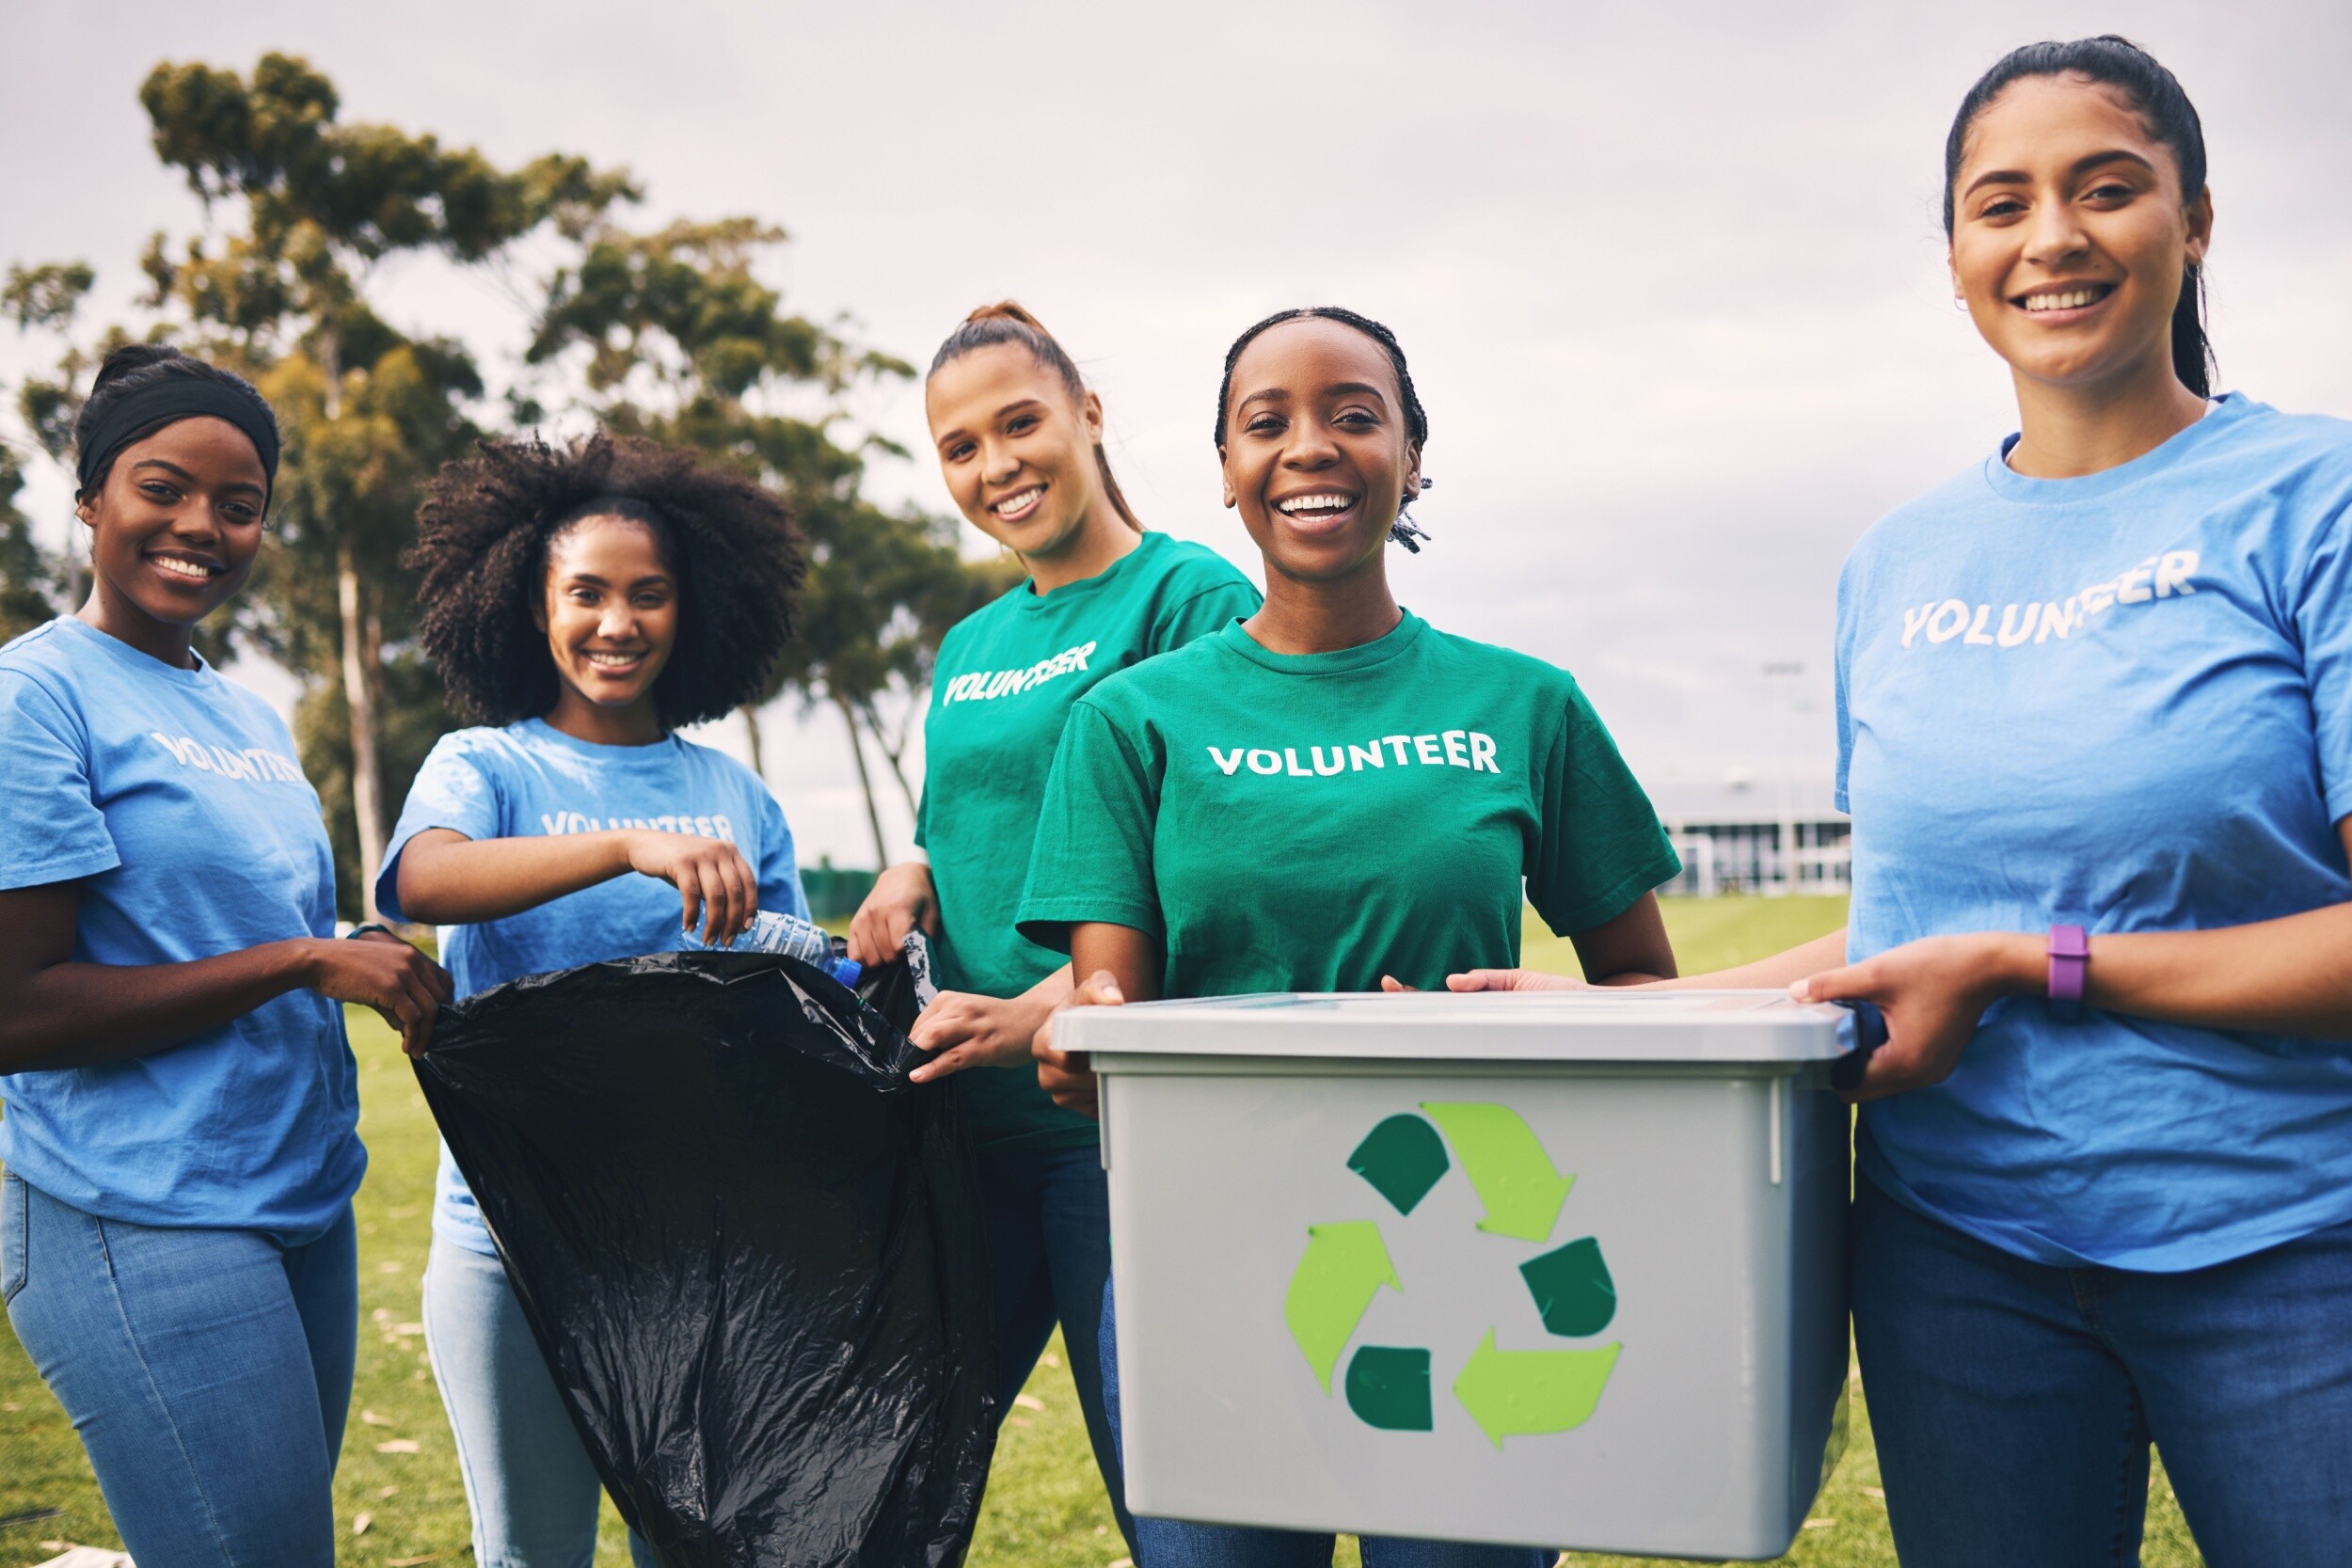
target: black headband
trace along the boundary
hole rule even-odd
[[[80,492],[87,497],[122,450],[168,424],[193,417],[215,417],[233,424],[252,441],[266,475],[265,489],[273,488],[279,457],[279,437],[271,415],[256,398],[229,385],[199,376],[173,375],[127,391],[103,407],[80,444],[76,465]]]

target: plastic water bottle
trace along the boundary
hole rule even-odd
[[[713,944],[703,942],[698,933],[691,938],[691,946],[702,950],[774,953],[796,958],[832,975],[844,985],[853,987],[862,974],[862,966],[844,956],[846,944],[814,923],[787,914],[760,911],[751,925],[730,943]]]

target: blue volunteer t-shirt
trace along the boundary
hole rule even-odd
[[[2102,474],[2053,482],[2017,475],[1999,455],[1878,523],[1846,562],[1838,604],[1839,804],[1854,817],[1851,954],[1859,958],[1928,935],[2081,924],[2094,933],[2205,929],[2265,921],[2352,898],[2337,822],[2352,803],[2352,423],[2285,415],[2234,394],[2153,452]],[[1948,1082],[1865,1106],[1858,1152],[1863,1169],[1899,1200],[2011,1253],[2039,1262],[2174,1272],[2222,1262],[2352,1218],[2352,1044],[2180,1026],[2095,1011],[2060,1022],[2039,998],[1995,1004]]]
[[[193,671],[167,665],[79,620],[62,617],[0,648],[0,889],[80,881],[74,961],[126,966],[182,963],[290,939],[334,937],[334,866],[317,797],[294,760],[295,743],[269,704],[200,662]],[[308,990],[287,992],[235,1020],[161,1050],[104,1065],[0,1075],[0,1163],[37,1190],[99,1217],[154,1227],[259,1229],[299,1243],[336,1223],[360,1181],[367,1159],[357,1134],[357,1076],[339,1006]]]
[[[405,846],[420,832],[440,827],[478,840],[637,828],[697,835],[735,843],[758,878],[759,908],[806,918],[808,911],[796,866],[793,842],[780,805],[756,775],[723,753],[672,736],[652,745],[627,747],[580,741],[534,719],[501,727],[469,728],[442,737],[412,783],[377,884],[378,908],[401,920],[396,876]],[[461,998],[521,976],[684,947],[679,891],[660,878],[628,873],[504,919],[440,928],[440,956]],[[488,1256],[496,1250],[445,1144],[440,1150],[434,1227],[437,1235]]]

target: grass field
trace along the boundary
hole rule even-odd
[[[362,1125],[373,1164],[356,1206],[361,1231],[361,1330],[357,1385],[336,1491],[342,1562],[393,1568],[464,1561],[469,1550],[468,1518],[449,1434],[427,1369],[419,1319],[419,1288],[427,1244],[435,1131],[405,1062],[373,1015],[354,1015],[353,1035],[361,1069]],[[1006,1427],[970,1562],[981,1568],[1106,1568],[1125,1556],[1093,1468],[1058,1339]],[[40,1562],[66,1542],[119,1545],[75,1435],[5,1326],[0,1323],[0,1568]],[[1670,902],[1667,919],[1686,973],[1748,960],[1831,930],[1844,919],[1842,899],[1729,899]],[[1894,1563],[1867,1417],[1856,1388],[1852,1442],[1788,1562],[1812,1568],[1891,1568]],[[2145,1562],[2153,1568],[2190,1568],[2201,1561],[2161,1476],[2150,1510]],[[1575,973],[1572,951],[1534,927],[1527,950],[1529,965]],[[628,1560],[621,1531],[608,1503],[597,1568],[616,1568]],[[1580,1567],[1634,1560],[1578,1558]],[[1341,1561],[1356,1563],[1352,1544],[1343,1544]],[[59,1514],[16,1521],[52,1508]]]

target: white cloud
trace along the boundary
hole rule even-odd
[[[1969,8],[1493,5],[1461,7],[744,6],[580,4],[39,8],[15,17],[0,74],[0,193],[8,258],[89,257],[119,303],[146,232],[193,222],[194,205],[148,151],[135,84],[163,56],[244,67],[269,46],[307,53],[342,89],[346,119],[386,119],[514,159],[559,147],[637,170],[659,214],[752,212],[793,231],[780,275],[800,309],[855,311],[875,341],[917,361],[973,303],[1016,293],[1070,342],[1105,395],[1121,478],[1151,523],[1254,563],[1218,498],[1207,427],[1224,344],[1275,307],[1335,299],[1391,322],[1407,346],[1432,418],[1430,550],[1395,567],[1402,598],[1436,621],[1568,664],[1645,772],[1697,779],[1798,749],[1808,768],[1826,768],[1830,618],[1838,560],[1871,518],[1979,456],[2010,423],[2006,376],[1948,303],[1936,211],[1941,137],[1961,91],[2006,46],[2117,25],[2112,7],[1987,3]],[[2352,140],[2340,103],[2352,11],[2325,0],[2229,6],[2137,5],[2124,25],[2181,72],[2207,124],[2220,221],[2212,284],[2224,380],[2285,406],[2352,412],[2352,204],[2341,199]],[[771,721],[771,773],[815,854],[862,863],[871,852],[835,723]],[[387,280],[396,313],[513,346],[521,324],[496,287],[421,264]],[[920,400],[911,389],[874,401],[874,419],[920,451]],[[919,464],[882,472],[880,486],[946,510],[937,478]],[[1807,673],[1773,693],[1759,666],[1793,658]]]

